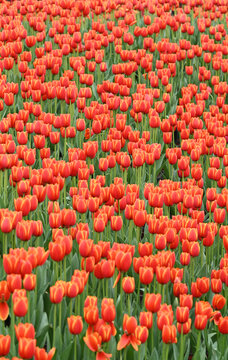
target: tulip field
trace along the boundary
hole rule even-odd
[[[228,360],[228,77],[228,0],[0,0],[0,359],[73,360]]]

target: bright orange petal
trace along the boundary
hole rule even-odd
[[[115,288],[115,287],[119,281],[121,276],[121,275],[120,271],[119,274],[118,274],[116,279],[113,285],[113,288]]]
[[[49,351],[48,356],[48,360],[51,360],[53,357],[55,353],[56,349],[54,348],[53,348]]]
[[[4,321],[7,319],[9,312],[9,308],[7,303],[5,302],[0,302],[0,318],[3,322]]]
[[[138,352],[138,345],[142,344],[141,343],[134,335],[131,335],[130,338],[130,343],[136,352],[137,350]]]
[[[129,336],[125,334],[123,334],[117,345],[117,350],[121,350],[127,346],[129,345],[130,341],[130,336]]]
[[[112,356],[112,354],[108,354],[103,351],[99,352],[98,352],[96,356],[96,360],[109,360]]]
[[[89,335],[83,338],[83,339],[86,344],[91,351],[95,352],[97,351],[97,347],[96,338],[95,340],[93,335]]]
[[[112,336],[115,336],[117,332],[113,322],[111,324],[110,322],[111,328]]]
[[[88,336],[92,334],[94,330],[93,331],[93,326],[89,325],[87,331],[86,332],[86,336]]]

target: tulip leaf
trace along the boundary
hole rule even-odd
[[[172,345],[173,352],[174,360],[177,360],[179,357],[179,353],[178,346],[175,344]]]
[[[184,358],[184,360],[188,360],[189,359],[190,349],[190,339],[188,339],[187,342],[187,348]]]
[[[39,319],[39,325],[38,329],[36,333],[36,338],[38,339],[39,337],[42,338],[49,327],[49,324],[47,314],[44,312],[41,319]]]
[[[70,354],[73,347],[73,342],[71,341],[67,346],[63,348],[63,350],[60,354],[60,359],[66,359],[66,360],[71,358],[72,360],[73,358],[74,357],[69,357]],[[79,355],[78,348],[77,351],[78,357],[80,360],[81,356],[80,358]]]
[[[151,359],[155,360],[159,360],[159,355],[157,350],[154,346],[152,353]]]
[[[93,83],[92,88],[92,89],[93,94],[98,102],[99,98],[99,97],[97,93],[96,83]]]
[[[35,314],[36,314],[35,319],[35,328],[38,329],[40,325],[40,320],[41,322],[43,311],[44,313],[44,308],[43,297],[41,296],[40,295],[35,311],[36,309]]]

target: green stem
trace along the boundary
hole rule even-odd
[[[151,331],[151,353],[152,353],[154,346],[154,336],[153,325],[150,331]],[[154,320],[154,315],[152,312],[152,325]]]
[[[185,338],[183,334],[183,325],[181,325],[181,333],[180,348],[180,353],[179,360],[182,360],[184,357],[184,352],[185,342]]]
[[[74,336],[74,360],[77,360],[77,338],[78,337]]]
[[[128,314],[130,317],[131,313],[131,309],[130,298],[130,294],[128,294]]]
[[[127,358],[127,346],[124,350],[124,360],[128,359]]]
[[[167,360],[168,358],[169,348],[169,344],[163,343],[163,354],[162,358],[163,360]]]
[[[64,256],[64,280],[67,281],[66,276],[66,256]]]
[[[53,347],[55,347],[55,335],[56,325],[56,321],[57,311],[56,313],[57,309],[57,305],[55,303],[54,306],[54,313],[53,328]]]
[[[197,342],[195,354],[194,355],[193,360],[197,360],[198,358],[200,347],[201,333],[201,332],[202,331],[198,330]]]
[[[123,303],[122,299],[123,297],[122,282],[123,275],[121,271],[120,284],[120,301],[121,315],[123,312],[123,306],[122,301]]]

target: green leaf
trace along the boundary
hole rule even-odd
[[[66,360],[72,358],[70,357],[69,356],[73,347],[73,343],[72,341],[65,347],[64,348],[62,352],[61,351],[60,357],[61,359],[65,359]],[[79,355],[78,358],[80,359]]]
[[[157,349],[154,347],[152,352],[151,359],[156,360],[160,360],[159,357]]]
[[[174,343],[172,347],[173,349],[174,360],[177,360],[179,357],[179,350],[177,345],[175,344]]]
[[[36,333],[36,338],[44,336],[44,335],[47,330],[49,326],[48,318],[46,313],[44,312],[42,317],[41,320],[39,318],[39,325],[38,329]]]
[[[187,342],[187,348],[184,358],[184,360],[188,360],[190,352],[190,339],[188,339]]]

